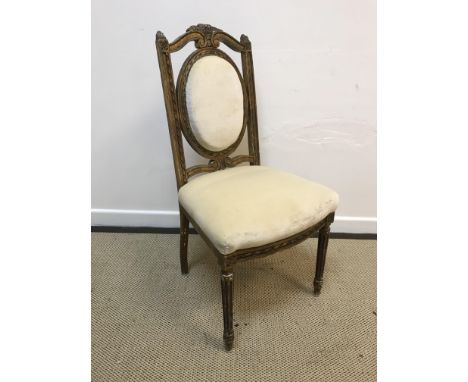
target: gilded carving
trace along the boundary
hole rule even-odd
[[[195,44],[196,48],[200,49],[201,48],[212,47],[216,48],[219,47],[219,41],[215,37],[217,32],[221,32],[223,31],[208,24],[198,24],[190,27],[185,31],[190,32],[195,32],[201,35],[195,40]]]

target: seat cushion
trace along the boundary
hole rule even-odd
[[[182,206],[221,253],[227,255],[237,250],[264,245],[289,237],[310,227],[336,210],[338,203],[338,196],[336,192],[322,185],[289,173],[263,166],[242,166],[215,172],[200,176],[190,181],[179,190],[179,201]]]

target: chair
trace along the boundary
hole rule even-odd
[[[189,227],[190,222],[217,257],[221,270],[221,283],[224,329],[223,337],[226,350],[232,350],[234,337],[233,324],[233,269],[237,262],[268,255],[300,243],[318,231],[318,245],[314,286],[314,294],[319,295],[322,287],[323,275],[330,229],[338,203],[338,194],[329,188],[291,174],[260,165],[256,102],[251,44],[247,36],[243,35],[238,40],[219,29],[206,24],[198,24],[187,29],[186,33],[170,43],[160,30],[156,35],[156,44],[177,183],[180,214],[180,260],[182,274],[188,273],[187,251]],[[175,86],[171,59],[171,54],[180,50],[193,40],[196,49],[187,57],[181,68]],[[186,167],[182,135],[197,153],[208,160],[206,164]],[[219,48],[221,43],[241,55],[242,72],[225,52]],[[248,154],[231,156],[240,143],[246,131],[248,140]]]

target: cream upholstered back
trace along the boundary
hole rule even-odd
[[[245,163],[252,165],[260,165],[260,161],[252,52],[251,44],[247,36],[243,35],[238,40],[218,28],[205,24],[198,24],[187,28],[186,32],[170,43],[161,31],[156,33],[156,46],[161,76],[173,157],[178,189],[188,182],[190,178],[199,174],[221,170]],[[190,42],[194,43],[195,49],[188,55],[180,68],[176,82],[172,65],[171,55],[183,49]],[[184,138],[193,150],[208,162],[188,166],[185,160]],[[223,48],[230,48],[229,53],[239,53],[241,65],[237,65],[231,56]],[[244,138],[247,144],[248,152],[236,152]]]
[[[238,138],[243,126],[244,110],[243,89],[238,74],[230,62],[216,55],[208,55],[197,60],[190,69],[185,90],[187,110],[190,126],[197,141],[205,148],[212,151],[220,151],[232,145]]]

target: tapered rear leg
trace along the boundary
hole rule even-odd
[[[316,265],[316,269],[314,281],[314,295],[318,296],[320,294],[323,282],[323,275],[326,258],[329,237],[330,229],[330,223],[321,228],[319,232]]]
[[[228,351],[232,349],[233,345],[234,338],[233,323],[233,274],[232,269],[228,270],[223,270],[221,276],[222,304],[223,302],[223,316],[224,328],[223,337],[225,349]]]
[[[189,222],[182,209],[180,209],[180,260],[181,270],[182,274],[187,274],[188,272],[187,248],[188,246],[188,234]]]

